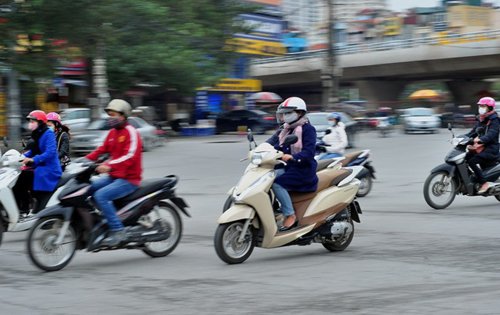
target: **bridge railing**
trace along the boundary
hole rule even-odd
[[[435,35],[426,37],[378,42],[357,43],[335,48],[335,54],[340,55],[389,50],[395,49],[410,48],[425,45],[454,45],[495,39],[500,38],[500,29],[460,34],[449,33],[445,35]],[[276,62],[289,61],[322,57],[326,57],[327,49],[325,49],[300,52],[290,53],[283,56],[254,59],[250,62],[253,64],[263,64]]]

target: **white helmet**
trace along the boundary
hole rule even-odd
[[[284,113],[293,111],[297,110],[301,110],[305,112],[307,112],[307,108],[306,104],[304,100],[298,97],[291,97],[289,98],[288,98],[284,101],[278,106],[277,113]]]
[[[126,117],[129,117],[132,109],[130,104],[124,100],[120,99],[112,99],[105,109],[106,112],[111,111],[117,112],[122,114]]]

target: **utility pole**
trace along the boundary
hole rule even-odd
[[[327,29],[328,27],[327,35],[328,36],[327,43],[327,56],[325,62],[326,66],[324,67],[321,75],[323,90],[322,100],[323,108],[328,110],[332,110],[338,102],[338,69],[335,51],[335,42],[334,38],[335,34],[334,27],[335,29],[334,8],[334,0],[325,0],[327,5]]]
[[[16,72],[11,66],[8,72],[8,91],[7,95],[8,103],[8,129],[9,141],[14,148],[18,147],[21,139],[21,135],[20,131],[22,122],[21,116],[20,95],[18,77],[17,70]]]

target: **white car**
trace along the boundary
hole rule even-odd
[[[69,127],[71,132],[77,132],[82,131],[86,129],[90,123],[91,119],[91,110],[88,108],[69,108],[61,111],[61,119],[63,124]]]
[[[417,131],[425,131],[433,133],[438,132],[438,128],[440,127],[441,123],[439,116],[435,114],[433,110],[429,108],[419,107],[411,108],[405,109],[402,115],[401,115],[404,132],[407,133]]]

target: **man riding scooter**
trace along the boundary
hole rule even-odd
[[[131,113],[131,107],[129,103],[120,99],[114,99],[108,105],[105,110],[109,115],[108,124],[111,128],[102,146],[86,156],[87,159],[95,161],[103,154],[110,154],[110,159],[97,167],[96,172],[109,175],[93,182],[91,188],[91,192],[98,208],[102,211],[107,221],[110,232],[107,237],[102,241],[101,245],[111,247],[116,246],[126,240],[127,236],[122,223],[116,213],[116,209],[113,203],[114,200],[127,196],[137,190],[141,182],[142,166],[142,146],[141,139],[136,129],[132,126],[128,124],[127,119]]]

